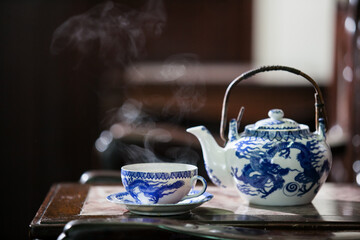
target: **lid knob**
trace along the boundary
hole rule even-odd
[[[269,117],[274,120],[281,120],[284,116],[284,112],[280,109],[273,109],[269,111],[268,114]]]

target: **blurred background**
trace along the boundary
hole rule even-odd
[[[197,164],[201,175],[206,176],[198,141],[184,131],[188,127],[204,124],[218,138],[222,101],[226,87],[234,78],[244,72],[263,65],[284,65],[297,68],[315,79],[323,91],[329,119],[328,137],[334,156],[333,168],[328,181],[360,183],[360,128],[360,93],[359,50],[360,46],[358,1],[341,1],[235,0],[196,0],[192,1],[168,0],[133,0],[101,1],[97,0],[53,1],[33,0],[29,1],[5,0],[0,3],[1,148],[3,195],[5,199],[5,228],[12,233],[14,239],[26,239],[29,224],[53,183],[60,182],[78,181],[83,172],[96,169],[119,169],[123,164],[148,161],[167,161]],[[268,110],[282,107],[287,117],[308,125],[314,131],[314,90],[305,80],[287,73],[263,73],[242,83],[234,90],[230,99],[229,117],[235,117],[241,105],[246,107],[241,129],[246,125],[267,117]]]

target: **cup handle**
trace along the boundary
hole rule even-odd
[[[207,183],[205,179],[201,176],[197,175],[197,176],[192,177],[191,182],[191,186],[194,186],[197,180],[200,180],[201,181],[203,186],[202,185],[202,189],[199,192],[199,193],[188,195],[184,196],[180,201],[187,199],[193,198],[197,197],[201,195],[206,191],[207,187]]]

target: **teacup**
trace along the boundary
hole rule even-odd
[[[122,182],[126,190],[134,199],[139,204],[175,204],[182,200],[197,197],[201,195],[206,191],[207,183],[205,179],[198,175],[198,168],[194,165],[178,163],[141,163],[137,164],[124,165],[121,169],[121,176]],[[189,194],[190,191],[195,185],[198,179],[202,182],[202,189],[198,192],[193,194]]]

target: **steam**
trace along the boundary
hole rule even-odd
[[[118,168],[125,164],[148,162],[172,162],[194,164],[195,166],[200,159],[199,154],[191,148],[189,138],[184,129],[179,129],[176,134],[183,133],[182,137],[188,137],[187,142],[179,143],[174,142],[174,133],[171,128],[175,128],[176,124],[164,126],[158,123],[157,119],[150,114],[146,113],[143,104],[133,99],[128,99],[118,110],[116,114],[116,122],[110,128],[110,130],[106,130],[101,133],[95,144],[96,149],[102,156],[105,168]],[[109,152],[113,156],[108,156]],[[158,153],[160,149],[161,154]]]
[[[96,51],[100,60],[107,66],[124,66],[143,55],[146,41],[146,37],[151,35],[156,36],[160,35],[165,24],[166,16],[162,1],[151,0],[146,3],[141,10],[135,10],[111,1],[97,5],[84,13],[70,18],[55,30],[50,48],[51,53],[55,54],[59,54],[67,50],[76,51],[81,59],[91,55]]]
[[[197,162],[202,158],[199,154],[191,148],[191,143],[190,136],[186,134],[185,130],[180,128],[176,131],[174,131],[185,116],[199,110],[204,104],[206,100],[205,93],[205,85],[198,85],[180,83],[182,79],[187,77],[189,65],[197,64],[196,58],[190,58],[179,55],[166,61],[159,72],[163,77],[170,76],[163,81],[173,81],[173,99],[164,104],[161,116],[167,118],[166,121],[172,123],[167,126],[162,126],[159,120],[152,114],[147,112],[144,104],[133,99],[129,99],[124,102],[115,115],[114,124],[111,126],[110,131],[104,131],[97,140],[95,145],[97,149],[104,157],[106,168],[119,168],[119,165],[107,165],[106,164],[117,164],[110,160],[106,162],[106,152],[116,152],[118,157],[123,162],[120,165],[145,162],[170,162],[185,163],[197,165]],[[177,139],[173,138],[177,135],[181,135],[182,138],[187,138],[181,143],[176,143]],[[136,142],[143,146],[132,144]],[[159,152],[161,148],[161,154],[154,154]]]
[[[166,59],[156,73],[161,81],[166,81],[173,96],[169,101],[165,102],[160,115],[161,118],[165,118],[165,122],[170,123],[167,127],[162,125],[158,122],[164,122],[164,119],[159,119],[151,113],[147,113],[147,107],[142,103],[134,99],[127,99],[117,111],[115,115],[114,124],[110,127],[111,140],[101,140],[102,136],[96,141],[102,144],[97,147],[98,151],[103,153],[114,151],[122,158],[123,164],[127,164],[145,162],[172,162],[185,163],[197,165],[201,158],[200,154],[191,148],[191,136],[187,135],[184,129],[180,128],[176,129],[183,120],[185,116],[197,111],[205,104],[206,98],[206,89],[202,78],[202,74],[193,69],[198,69],[199,62],[197,56],[193,54],[177,54]],[[183,142],[179,143],[175,136],[179,137],[183,138]],[[106,166],[104,167],[115,168],[120,166]],[[145,79],[150,76],[144,73]],[[141,75],[141,69],[136,73]],[[194,81],[187,81],[192,78]],[[162,154],[158,154],[160,149]],[[137,142],[137,145],[131,144]]]
[[[86,12],[68,19],[55,30],[50,48],[51,53],[57,55],[66,52],[74,53],[79,59],[78,66],[85,60],[94,56],[109,69],[126,69],[130,67],[135,68],[133,62],[142,58],[145,54],[145,47],[147,38],[161,35],[166,21],[165,9],[162,0],[149,0],[139,11],[110,1],[97,5]],[[102,156],[104,168],[118,168],[124,164],[140,162],[178,162],[195,164],[200,158],[198,154],[187,145],[181,144],[173,144],[174,136],[170,129],[159,125],[159,120],[146,110],[143,104],[133,99],[127,99],[117,111],[112,118],[113,123],[109,129],[102,132],[95,143],[95,147]],[[184,78],[202,78],[192,71],[188,71],[198,64],[197,56],[192,54],[179,54],[170,57],[165,61],[158,73],[162,80],[169,82],[173,86],[170,90],[174,96],[171,101],[165,103],[161,115],[167,117],[166,121],[178,124],[186,114],[190,114],[203,106],[205,102],[205,87],[198,84],[183,83]],[[160,146],[166,146],[161,157],[155,153]],[[140,142],[143,146],[133,144]]]
[[[197,111],[205,105],[206,99],[206,91],[205,84],[201,76],[201,73],[197,71],[192,71],[189,69],[198,69],[199,62],[197,56],[193,54],[178,54],[172,56],[166,60],[160,72],[161,75],[164,81],[172,81],[175,87],[172,89],[173,97],[170,101],[164,104],[163,113],[165,116],[169,113],[173,114],[176,112],[174,121],[181,121],[184,116]],[[191,79],[196,80],[196,84],[189,82],[185,83],[184,79]]]

